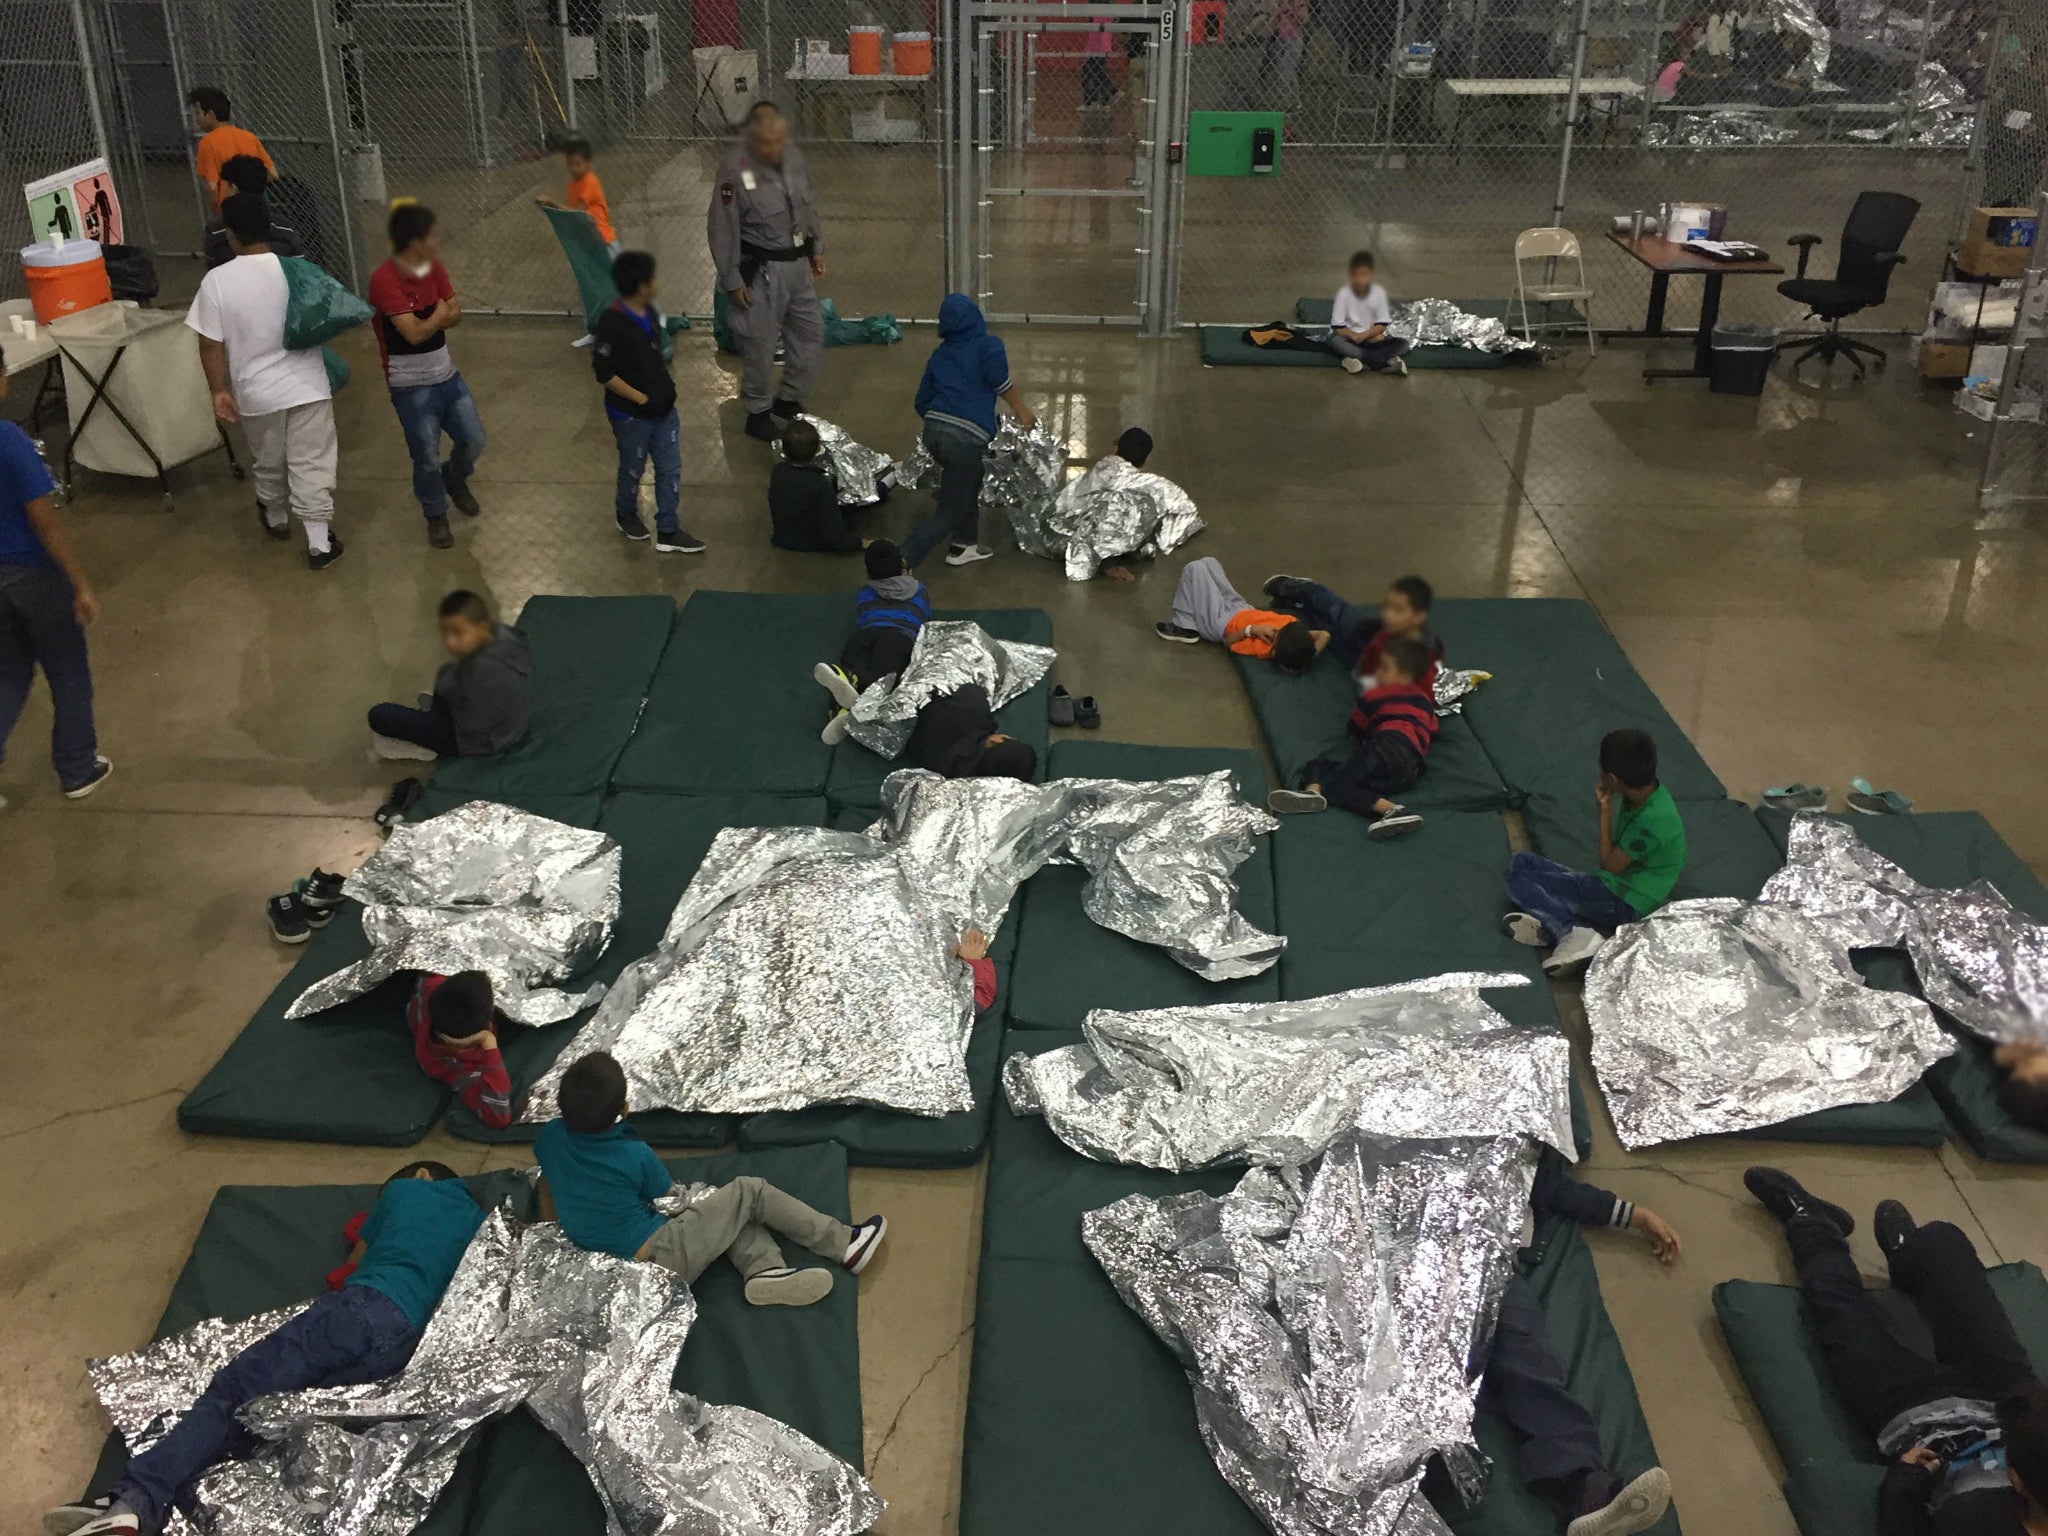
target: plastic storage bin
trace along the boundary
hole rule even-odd
[[[1709,380],[1709,391],[1725,394],[1756,396],[1763,392],[1778,343],[1776,328],[1757,324],[1723,323],[1715,326],[1711,339],[1712,355]]]

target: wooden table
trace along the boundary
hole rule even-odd
[[[1648,233],[1637,240],[1622,232],[1609,231],[1608,240],[1651,271],[1652,281],[1644,335],[1655,338],[1665,335],[1664,318],[1670,278],[1675,275],[1701,275],[1704,279],[1693,366],[1689,369],[1644,369],[1643,376],[1647,382],[1660,378],[1706,378],[1711,372],[1712,332],[1718,316],[1723,280],[1730,275],[1780,276],[1786,268],[1766,257],[1748,260],[1719,260]]]

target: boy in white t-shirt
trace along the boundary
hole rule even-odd
[[[1392,315],[1385,290],[1375,283],[1375,259],[1371,251],[1361,250],[1351,256],[1348,283],[1338,290],[1333,303],[1332,330],[1325,346],[1341,359],[1344,370],[1355,375],[1369,368],[1405,376],[1408,370],[1402,355],[1408,344],[1387,334]]]
[[[310,568],[321,571],[340,557],[344,546],[330,531],[337,458],[337,440],[331,389],[319,348],[287,350],[282,341],[288,295],[281,260],[268,247],[269,211],[262,197],[240,194],[227,199],[220,211],[236,259],[205,274],[185,323],[200,335],[200,352],[216,415],[224,423],[241,422],[252,451],[259,517],[266,532],[275,539],[289,538],[287,503],[305,527]]]

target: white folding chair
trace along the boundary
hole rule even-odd
[[[1580,307],[1590,355],[1597,356],[1597,339],[1590,311],[1594,293],[1586,281],[1579,241],[1571,231],[1557,227],[1540,227],[1522,231],[1515,240],[1516,292],[1525,340],[1533,341],[1529,305],[1532,300],[1547,305],[1554,302],[1576,302]],[[1538,261],[1546,263],[1542,282],[1528,282],[1525,273],[1525,262]],[[1580,321],[1553,318],[1547,313],[1539,328],[1568,328]],[[1576,275],[1576,283],[1561,281],[1565,276],[1563,269],[1550,264],[1569,260]]]

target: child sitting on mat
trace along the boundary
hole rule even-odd
[[[625,1074],[612,1055],[598,1051],[578,1059],[565,1073],[559,1089],[560,1118],[543,1125],[535,1141],[542,1220],[559,1220],[565,1235],[581,1249],[660,1264],[691,1284],[718,1258],[724,1255],[741,1274],[746,1301],[754,1305],[810,1306],[831,1292],[835,1278],[829,1268],[786,1265],[775,1236],[784,1235],[857,1275],[867,1266],[885,1236],[886,1220],[878,1214],[852,1227],[813,1209],[757,1177],[735,1178],[670,1218],[654,1210],[650,1202],[669,1193],[675,1181],[653,1151],[620,1121],[628,1108]]]
[[[1172,618],[1155,624],[1155,635],[1175,643],[1194,644],[1206,641],[1223,645],[1235,654],[1271,660],[1282,672],[1301,676],[1332,637],[1327,630],[1314,629],[1290,614],[1253,608],[1229,581],[1219,561],[1211,556],[1190,561],[1183,569],[1174,594]]]
[[[1507,889],[1517,908],[1505,917],[1509,933],[1531,947],[1554,946],[1542,966],[1553,976],[1587,963],[1617,927],[1649,915],[1667,900],[1686,861],[1687,837],[1671,795],[1658,781],[1656,743],[1643,730],[1625,729],[1608,733],[1599,746],[1598,810],[1598,870],[1584,873],[1527,851],[1512,856]]]
[[[425,709],[380,702],[367,713],[378,758],[431,760],[440,756],[484,756],[507,750],[525,737],[528,727],[532,658],[524,635],[514,627],[494,622],[483,599],[472,591],[456,590],[442,599],[438,611],[442,645],[453,659],[442,666]]]
[[[831,460],[823,452],[820,435],[811,423],[798,418],[785,428],[781,440],[782,458],[770,473],[769,494],[772,545],[797,552],[852,553],[863,549],[873,542],[854,533],[838,500],[838,487]]]
[[[1421,680],[1433,667],[1425,646],[1413,636],[1394,636],[1380,646],[1375,673],[1347,724],[1353,747],[1344,763],[1319,757],[1304,768],[1300,788],[1272,791],[1268,808],[1280,813],[1317,813],[1333,805],[1372,817],[1367,834],[1376,841],[1399,835],[1420,826],[1423,819],[1391,798],[1419,781],[1439,725],[1433,698]]]
[[[513,1116],[511,1083],[499,1050],[492,982],[484,972],[472,970],[445,976],[423,972],[413,990],[407,1014],[418,1062],[428,1077],[453,1089],[464,1104],[487,1129],[507,1128]]]
[[[1409,369],[1402,355],[1409,343],[1389,336],[1392,312],[1385,290],[1375,282],[1375,257],[1369,250],[1358,250],[1350,259],[1347,284],[1339,289],[1333,299],[1332,329],[1325,345],[1330,352],[1338,356],[1345,371],[1355,375],[1367,369],[1405,376]]]
[[[405,1367],[485,1214],[453,1171],[438,1163],[414,1163],[388,1179],[332,1289],[216,1371],[204,1393],[158,1442],[131,1460],[110,1495],[94,1504],[70,1505],[46,1515],[44,1528],[58,1536],[154,1536],[210,1468],[236,1457],[250,1439],[237,1416],[255,1398],[310,1388],[362,1384],[394,1376]]]
[[[920,710],[904,756],[911,764],[949,778],[978,777],[1011,777],[1027,783],[1033,779],[1037,766],[1035,749],[1029,744],[1000,732],[986,687],[971,683],[928,701]]]
[[[820,735],[828,745],[845,738],[850,722],[848,711],[867,687],[882,677],[901,673],[909,663],[919,633],[932,614],[927,586],[911,572],[898,545],[880,539],[870,542],[864,554],[868,581],[856,595],[856,628],[842,650],[838,664],[819,662],[813,670],[814,679],[832,695],[835,710]]]
[[[1370,678],[1376,669],[1381,647],[1396,635],[1415,638],[1425,646],[1431,663],[1424,684],[1433,688],[1436,668],[1445,658],[1445,645],[1428,624],[1434,590],[1426,579],[1415,575],[1402,576],[1391,582],[1377,611],[1349,603],[1325,585],[1306,578],[1283,574],[1268,578],[1262,590],[1280,611],[1300,613],[1313,627],[1328,633],[1333,651],[1362,678]]]

